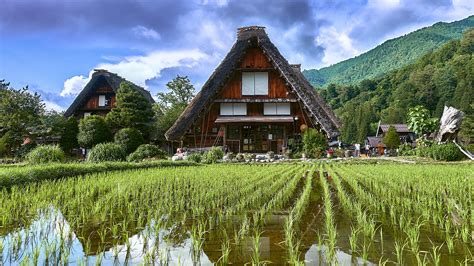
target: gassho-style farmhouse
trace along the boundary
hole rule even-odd
[[[302,131],[308,128],[314,128],[324,133],[330,141],[339,135],[340,122],[329,107],[302,74],[299,64],[289,64],[270,40],[263,27],[252,26],[238,29],[236,42],[223,60],[174,124],[165,134],[166,139],[175,147],[186,147],[192,149],[201,149],[213,146],[224,146],[229,151],[237,153],[257,153],[271,151],[278,153],[284,152],[290,141],[299,139]],[[96,70],[91,79],[66,112],[67,117],[73,115],[78,119],[91,114],[105,115],[113,108],[116,90],[124,79],[115,74],[102,70]],[[147,97],[152,103],[154,101],[149,92],[138,86],[133,86]]]

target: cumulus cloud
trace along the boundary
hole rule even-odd
[[[68,79],[64,82],[63,90],[60,92],[60,96],[64,97],[77,95],[80,92],[90,79],[90,77],[86,77],[82,75],[77,75],[79,76],[74,76]]]
[[[141,25],[139,25],[132,28],[132,31],[136,36],[141,37],[148,39],[159,40],[161,37],[159,33],[152,29]]]
[[[45,105],[46,110],[61,112],[65,110],[63,107],[54,102],[46,100],[43,100],[43,102]]]
[[[210,58],[207,54],[197,49],[193,49],[191,50],[161,51],[155,51],[142,56],[134,56],[126,57],[116,63],[102,63],[97,65],[94,69],[104,69],[117,74],[138,85],[147,88],[147,81],[161,77],[161,70],[168,68],[175,68],[179,67],[184,68],[192,68]],[[78,94],[84,87],[90,79],[92,71],[88,77],[81,75],[74,76],[68,79],[64,83],[64,87],[60,94],[60,95],[64,97]]]
[[[327,66],[341,61],[345,59],[350,58],[359,54],[359,51],[353,47],[351,38],[344,32],[338,32],[336,28],[332,27],[325,27],[321,29],[319,34],[316,38],[316,43],[324,48],[324,54],[321,60],[322,60],[323,65]]]

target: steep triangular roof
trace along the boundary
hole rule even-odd
[[[76,98],[70,106],[66,111],[64,115],[67,116],[71,116],[77,108],[81,107],[87,100],[89,95],[92,93],[97,83],[105,80],[111,87],[115,93],[116,93],[121,83],[125,81],[130,83],[134,88],[142,93],[146,99],[152,103],[154,103],[154,101],[150,93],[150,92],[139,86],[138,86],[114,73],[109,72],[106,70],[99,69],[95,69],[90,80]]]
[[[239,28],[237,40],[229,52],[204,85],[200,91],[183,112],[171,128],[165,133],[165,137],[169,140],[179,140],[202,113],[206,111],[206,107],[212,102],[228,81],[232,74],[238,66],[248,48],[255,47],[260,48],[267,57],[272,65],[277,70],[288,85],[288,87],[298,98],[305,108],[313,124],[319,124],[326,133],[328,137],[335,137],[340,134],[338,130],[341,125],[339,121],[329,107],[310,84],[302,74],[299,67],[292,67],[270,40],[263,27],[253,26],[252,27]]]

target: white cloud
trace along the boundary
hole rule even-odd
[[[81,75],[77,76],[74,76],[68,79],[64,82],[64,87],[60,94],[60,96],[64,97],[77,95],[83,88],[86,85],[90,78]]]
[[[64,111],[64,108],[56,103],[50,101],[44,100],[43,101],[44,105],[45,103],[45,108],[48,110],[56,111],[59,112]]]
[[[143,56],[132,56],[124,58],[123,60],[117,63],[108,63],[100,64],[95,68],[104,69],[117,74],[133,82],[138,85],[145,87],[146,86],[145,81],[160,76],[160,71],[165,68],[184,66],[187,67],[192,67],[197,65],[199,61],[208,57],[208,55],[197,49],[193,49],[191,50],[163,51],[155,51]]]
[[[198,63],[212,58],[198,49],[194,49],[190,50],[162,51],[155,51],[143,56],[134,56],[126,57],[117,63],[103,63],[96,66],[95,69],[104,69],[117,74],[138,85],[146,88],[146,81],[160,76],[161,70],[173,67],[196,67]],[[93,72],[91,72],[88,77],[81,75],[71,77],[64,82],[64,87],[60,94],[62,97],[73,96],[77,95],[89,81]]]
[[[324,55],[322,59],[322,63],[326,66],[336,63],[359,54],[359,51],[353,47],[351,38],[344,32],[338,32],[336,28],[332,27],[322,27],[319,34],[316,38],[315,42],[325,48]]]
[[[161,37],[159,33],[152,29],[141,25],[139,25],[132,28],[132,32],[137,36],[149,39],[159,40]]]

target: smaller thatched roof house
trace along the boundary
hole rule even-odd
[[[106,115],[115,105],[115,95],[122,82],[129,82],[135,89],[143,94],[145,98],[154,103],[153,99],[150,92],[139,86],[138,86],[114,73],[112,73],[102,69],[95,69],[90,80],[76,98],[67,110],[64,115],[68,117],[73,115],[79,119],[91,114]]]

